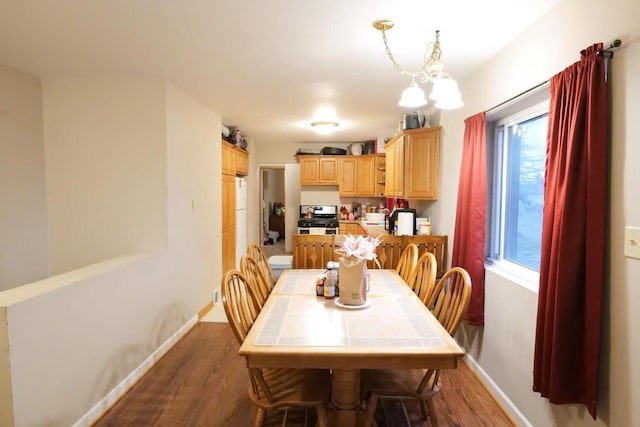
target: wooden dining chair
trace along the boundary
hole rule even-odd
[[[330,392],[330,375],[328,370],[314,369],[285,369],[255,368],[247,367],[250,378],[248,389],[249,398],[257,408],[253,427],[263,426],[268,410],[285,410],[285,421],[288,410],[294,408],[315,409],[317,416],[317,425],[321,427],[328,427],[325,405],[329,402]],[[230,270],[224,276],[221,287],[223,304],[228,321],[239,343],[242,344],[250,330],[257,316],[258,312],[254,301],[256,296],[242,273],[236,270]]]
[[[436,258],[438,268],[436,278],[439,279],[446,272],[448,249],[448,235],[406,235],[401,237],[403,237],[403,241],[405,245],[412,243],[416,244],[418,247],[418,256],[420,257],[425,252],[432,252]]]
[[[435,255],[429,252],[424,252],[419,258],[413,273],[408,282],[409,286],[427,307],[432,307],[435,299],[437,264]]]
[[[277,280],[270,265],[269,264],[268,259],[265,253],[259,245],[255,243],[251,243],[248,247],[246,253],[257,262],[259,266],[262,271],[264,276],[269,282],[272,289],[275,285]]]
[[[362,370],[362,383],[365,397],[367,401],[367,410],[364,425],[368,427],[372,425],[375,411],[380,398],[412,398],[419,401],[422,413],[425,419],[429,419],[431,426],[438,427],[438,422],[432,398],[439,391],[438,382],[440,373],[438,369],[383,369],[379,370]],[[466,270],[460,267],[454,267],[447,271],[437,284],[433,314],[452,337],[455,333],[469,304],[471,292],[471,279]]]
[[[405,247],[397,264],[395,269],[405,282],[409,283],[412,276],[418,260],[418,247],[414,244],[410,244]]]
[[[377,266],[373,261],[368,262],[368,267],[371,268],[378,267],[382,269],[395,269],[402,253],[403,243],[403,236],[391,235],[383,235],[379,237],[380,241],[376,249],[376,254],[378,262]]]
[[[325,269],[328,261],[336,261],[338,256],[335,252],[335,239],[334,235],[293,235],[293,269]]]
[[[256,261],[248,253],[242,256],[240,263],[241,272],[247,280],[249,285],[253,290],[258,308],[261,310],[265,303],[272,289],[272,287],[268,280],[264,275],[264,271],[260,267]]]

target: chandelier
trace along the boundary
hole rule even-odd
[[[411,81],[408,88],[403,91],[398,106],[410,108],[422,107],[428,103],[424,92],[415,81],[417,77],[421,83],[431,82],[432,88],[429,98],[435,102],[435,107],[441,109],[455,109],[463,106],[461,95],[456,82],[444,69],[445,65],[442,61],[442,53],[439,38],[439,30],[435,30],[435,41],[428,44],[424,55],[424,61],[421,71],[407,71],[400,66],[395,59],[388,45],[386,32],[395,26],[391,20],[378,20],[373,23],[373,27],[381,32],[387,55],[392,62],[396,70],[402,74],[410,77]]]

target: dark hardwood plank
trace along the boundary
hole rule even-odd
[[[249,379],[244,361],[237,353],[239,346],[228,324],[220,323],[199,323],[182,339],[94,425],[98,427],[111,426],[252,426],[255,410],[247,395]],[[444,371],[441,377],[441,390],[434,399],[440,426],[446,427],[487,426],[512,426],[512,423],[465,364],[461,363],[458,369]],[[387,420],[380,404],[375,414],[379,427],[406,425],[400,404],[393,401],[385,401]],[[414,402],[408,400],[405,404],[413,427],[425,427],[429,425],[422,417],[419,406]],[[293,413],[288,416],[289,426],[303,426],[304,413]],[[269,414],[267,425],[281,425],[282,413]],[[309,425],[313,425],[315,418],[309,413]]]

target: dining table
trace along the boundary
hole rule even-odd
[[[362,422],[360,376],[361,369],[413,368],[456,369],[458,359],[464,356],[464,351],[441,325],[429,310],[393,269],[372,269],[368,271],[369,282],[365,305],[351,306],[341,303],[340,298],[327,299],[316,295],[316,280],[325,270],[291,269],[283,272],[241,346],[238,353],[245,358],[248,366],[258,368],[307,368],[330,369],[332,378],[330,422],[331,426],[356,426]]]

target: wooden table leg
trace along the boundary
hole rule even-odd
[[[357,425],[358,411],[360,403],[360,370],[354,369],[349,370],[339,369],[333,369],[332,374],[332,382],[331,401],[337,412],[336,417],[336,426],[343,427],[352,427]]]

